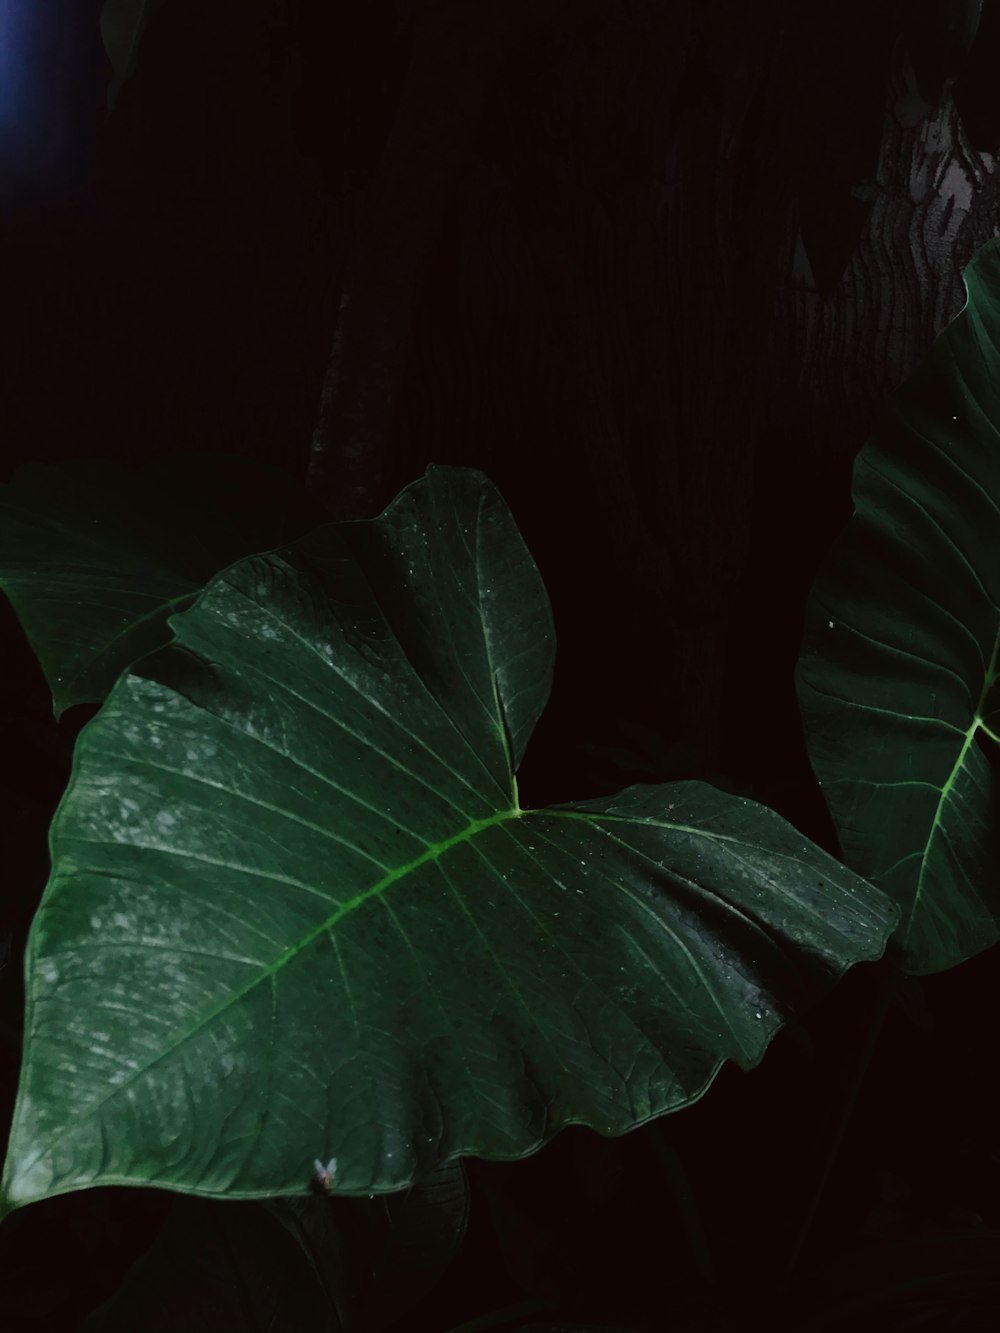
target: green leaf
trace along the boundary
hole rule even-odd
[[[357,1322],[366,1329],[383,1329],[401,1318],[433,1289],[457,1254],[468,1225],[470,1194],[466,1173],[460,1162],[451,1162],[421,1178],[406,1192],[381,1196],[372,1201],[344,1200],[354,1213],[359,1207],[375,1216],[365,1238],[364,1267],[366,1282]]]
[[[897,916],[890,902],[764,807],[696,783],[634,787],[606,800],[522,811],[513,774],[548,695],[554,644],[546,591],[500,496],[479,473],[435,468],[373,521],[329,525],[281,552],[247,558],[215,577],[193,608],[171,620],[177,641],[129,671],[79,738],[71,782],[51,829],[53,871],[28,942],[25,1054],[4,1182],[7,1207],[97,1183],[147,1183],[208,1195],[251,1197],[307,1191],[315,1160],[337,1159],[333,1188],[350,1195],[399,1189],[463,1153],[509,1160],[532,1152],[569,1122],[614,1135],[697,1099],[726,1059],[751,1068],[788,1015],[856,961],[878,957]]]
[[[251,1203],[221,1204],[200,1199],[178,1198],[153,1246],[136,1263],[112,1298],[86,1319],[81,1333],[216,1333],[220,1330],[243,1330],[254,1333],[266,1328],[271,1333],[344,1333],[322,1287],[303,1254],[260,1205]]]
[[[989,947],[1000,938],[1000,841],[996,768],[1000,713],[997,685],[1000,638],[1000,355],[1000,247],[991,242],[966,270],[967,304],[911,379],[894,395],[889,419],[858,455],[854,477],[855,515],[830,552],[810,595],[797,682],[811,760],[834,819],[846,862],[892,896],[903,912],[896,938],[904,970],[914,973],[940,972]]]
[[[24,465],[0,490],[0,587],[9,597],[52,690],[56,717],[73,704],[102,701],[125,666],[169,641],[168,616],[193,600],[210,578],[229,563],[252,552],[273,547],[304,530],[309,518],[288,477],[272,469],[236,456],[199,454],[147,460],[133,469],[103,461]]]
[[[135,70],[141,38],[164,0],[105,0],[100,17],[100,30],[105,49],[114,71],[114,77],[109,87],[107,98],[109,110],[113,109],[122,86]]]
[[[391,1325],[411,1309],[435,1286],[457,1253],[467,1228],[470,1192],[463,1164],[453,1161],[417,1181],[409,1190],[367,1198],[327,1197],[317,1209],[317,1200],[292,1197],[269,1200],[266,1205],[296,1240],[345,1328],[375,1330]]]

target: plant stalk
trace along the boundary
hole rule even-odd
[[[880,1036],[891,997],[891,979],[886,979],[880,986],[871,1021],[850,1082],[847,1093],[818,1181],[797,1236],[791,1248],[780,1284],[783,1289],[788,1286],[799,1263],[812,1229],[833,1170],[838,1160],[845,1136],[854,1114],[869,1066]]]

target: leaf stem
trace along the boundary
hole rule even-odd
[[[865,1040],[862,1046],[816,1187],[798,1233],[789,1254],[780,1286],[787,1287],[800,1260],[813,1226],[833,1170],[838,1160],[845,1136],[857,1105],[862,1087],[883,1027],[891,996],[891,977],[882,981],[876,1000]]]
[[[667,1138],[667,1132],[661,1122],[654,1122],[650,1139],[653,1152],[659,1166],[665,1176],[689,1244],[697,1271],[706,1287],[716,1281],[710,1247],[707,1240],[693,1189],[676,1150]]]

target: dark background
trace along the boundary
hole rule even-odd
[[[111,116],[96,0],[0,0],[0,425],[5,477],[19,461],[224,449],[306,478],[314,432],[337,447],[313,450],[312,489],[331,514],[370,515],[431,462],[481,467],[503,491],[541,568],[553,602],[560,651],[554,693],[519,777],[525,805],[597,795],[634,782],[698,776],[768,803],[831,851],[836,844],[802,745],[792,682],[805,596],[827,545],[849,516],[851,464],[886,399],[962,303],[961,270],[979,244],[1000,232],[1000,4],[664,0],[164,0]],[[612,1143],[570,1130],[528,1163],[473,1165],[472,1229],[456,1265],[408,1327],[442,1331],[495,1307],[537,1297],[561,1315],[645,1328],[754,1326],[789,1327],[836,1292],[858,1246],[892,1226],[913,1234],[999,1220],[997,1102],[984,1061],[996,1013],[996,952],[910,989],[907,1013],[890,1012],[789,1297],[773,1291],[819,1180],[870,1018],[879,968],[860,968],[748,1077],[727,1068],[699,1106]],[[12,1103],[19,1047],[20,951],[47,874],[46,834],[85,708],[54,724],[42,678],[5,604],[2,641],[3,995],[4,1107]],[[0,1297],[17,1329],[75,1328],[155,1236],[166,1202],[142,1191],[93,1191],[32,1207],[0,1232]],[[698,1276],[670,1177],[658,1173],[657,1135],[670,1139],[704,1217],[716,1274]]]

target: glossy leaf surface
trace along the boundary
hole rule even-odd
[[[855,515],[832,549],[811,592],[797,684],[811,758],[833,816],[847,863],[890,894],[902,910],[896,939],[906,971],[940,972],[987,948],[1000,937],[1000,836],[997,773],[1000,698],[996,690],[1000,633],[1000,249],[991,242],[966,270],[967,306],[938,339],[926,361],[894,397],[887,422],[858,455],[854,481]]]
[[[230,565],[172,625],[177,641],[127,673],[80,737],[73,774],[52,830],[53,873],[29,939],[25,1057],[5,1180],[7,1206],[95,1183],[147,1182],[209,1195],[258,1196],[307,1190],[315,1159],[338,1161],[332,1188],[350,1195],[398,1188],[462,1153],[515,1159],[574,1121],[614,1135],[698,1098],[725,1060],[752,1067],[788,1014],[856,960],[877,958],[896,919],[892,903],[765,808],[696,783],[638,787],[577,806],[522,811],[513,774],[549,692],[554,640],[545,589],[501,498],[480,473],[434,468],[374,521],[329,525],[287,549]]]
[[[309,526],[305,511],[286,475],[236,456],[178,457],[148,460],[136,469],[101,461],[24,465],[0,490],[0,586],[10,599],[50,686],[56,715],[77,703],[102,701],[125,666],[169,641],[168,616],[192,601],[214,574],[234,560],[286,541]]]

